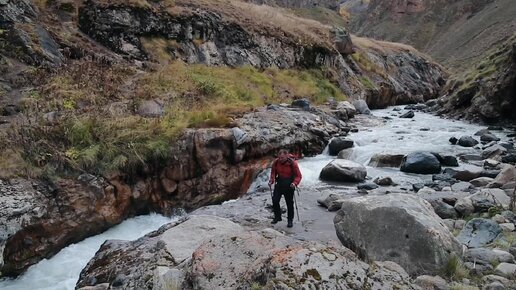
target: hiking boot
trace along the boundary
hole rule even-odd
[[[280,221],[282,221],[282,219],[278,219],[274,218],[271,223],[271,224],[275,224],[279,222]]]
[[[290,219],[287,224],[288,229],[289,228],[292,228],[293,227],[293,223]]]

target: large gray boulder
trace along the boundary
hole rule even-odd
[[[482,247],[494,241],[497,237],[502,231],[501,227],[495,222],[488,219],[476,218],[469,221],[462,230],[459,234],[457,238],[461,243],[471,248]]]
[[[433,154],[429,152],[415,152],[409,154],[403,158],[400,170],[404,172],[414,173],[421,174],[428,174],[439,173],[441,170],[441,165],[437,157]]]
[[[340,137],[336,137],[331,140],[328,146],[329,150],[329,154],[333,156],[337,155],[342,150],[347,149],[353,147],[354,143],[354,141],[347,138]]]
[[[421,198],[411,195],[394,193],[390,195],[358,197],[344,201],[334,220],[337,235],[344,246],[350,248],[362,258],[370,260],[390,260],[399,264],[412,275],[424,274],[437,274],[448,260],[451,254],[459,254],[461,249],[459,244],[443,222],[434,212],[430,204]]]
[[[347,182],[359,182],[364,180],[367,175],[367,171],[365,167],[355,162],[347,160],[341,159],[335,159],[323,168],[320,174],[320,179],[328,181]]]
[[[284,235],[272,229],[268,229],[256,232],[249,232],[233,235],[223,235],[208,240],[195,251],[192,256],[192,263],[187,275],[195,289],[330,289],[418,289],[412,286],[408,274],[398,265],[392,262],[372,262],[371,265],[361,261],[351,252],[344,248],[326,246],[315,242],[303,242]]]
[[[510,203],[510,197],[506,194],[504,190],[500,189],[492,188],[487,188],[482,190],[470,196],[476,212],[483,212],[488,211],[490,207],[496,206],[501,207],[508,210]]]
[[[472,147],[478,144],[479,143],[477,140],[470,136],[463,136],[459,139],[458,144],[459,145],[465,147]]]
[[[342,101],[337,103],[336,109],[339,111],[344,111],[349,118],[353,118],[356,115],[357,111],[354,105],[347,101]]]
[[[514,256],[508,252],[501,250],[496,249],[478,248],[472,248],[464,251],[464,260],[470,262],[484,264],[492,264],[504,262],[510,263],[514,262]]]

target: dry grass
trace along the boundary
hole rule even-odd
[[[412,46],[399,43],[390,42],[382,41],[354,36],[352,36],[352,41],[356,47],[362,50],[374,50],[381,53],[385,55],[390,53],[397,52],[401,52],[405,51],[410,52],[414,54],[423,56],[424,54],[418,51],[414,48]]]

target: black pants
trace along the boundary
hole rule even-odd
[[[281,220],[281,211],[280,204],[281,196],[284,195],[287,206],[287,212],[288,220],[291,221],[294,219],[294,193],[295,189],[291,188],[288,186],[280,186],[279,187],[277,183],[274,189],[272,200],[273,202],[273,207],[274,215],[276,220]]]

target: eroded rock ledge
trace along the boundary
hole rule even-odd
[[[341,115],[336,111],[317,109],[309,111],[273,106],[245,115],[237,121],[238,127],[223,129],[210,129],[188,130],[171,149],[172,157],[162,169],[133,176],[118,174],[100,177],[85,174],[76,179],[60,179],[53,183],[21,180],[3,181],[0,185],[0,204],[2,208],[1,223],[2,275],[18,275],[29,266],[44,258],[51,256],[65,246],[101,232],[129,217],[154,211],[170,215],[177,208],[194,209],[204,205],[217,203],[240,196],[245,193],[256,175],[269,164],[270,155],[280,148],[287,148],[305,155],[313,155],[322,152],[331,135],[350,131],[346,123],[334,116]]]

